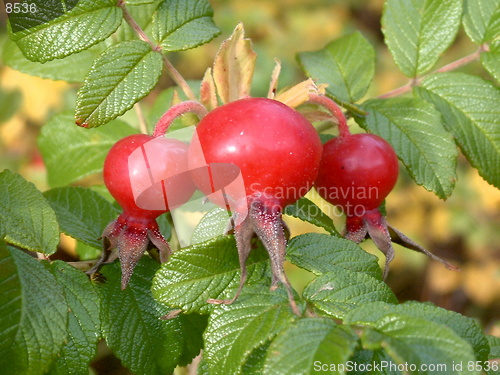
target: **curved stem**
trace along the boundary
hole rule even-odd
[[[172,122],[178,117],[184,114],[189,113],[195,113],[200,119],[204,117],[208,112],[206,108],[200,103],[196,101],[185,101],[171,107],[168,111],[164,113],[155,126],[153,133],[153,136],[156,137],[163,136],[167,131]]]
[[[322,106],[329,110],[331,114],[335,117],[338,123],[339,132],[339,136],[343,137],[350,135],[349,128],[347,124],[346,118],[341,108],[331,99],[324,95],[310,94],[309,97],[309,102],[317,104]]]
[[[427,77],[433,74],[447,72],[455,70],[472,62],[476,60],[480,57],[481,53],[485,52],[489,50],[489,46],[485,43],[475,52],[450,63],[430,73],[423,76],[414,78],[404,85],[400,87],[378,96],[379,99],[389,98],[401,95],[411,91],[413,87],[418,85]]]
[[[161,51],[161,46],[155,44],[148,36],[140,26],[131,15],[127,8],[125,4],[125,0],[118,0],[117,6],[122,9],[124,19],[138,36],[142,40],[149,44],[154,52],[156,51],[161,53],[164,65],[167,71],[177,86],[179,86],[187,97],[191,100],[197,100],[193,92],[185,80],[182,76],[170,62],[166,57]]]

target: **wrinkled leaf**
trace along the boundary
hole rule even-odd
[[[429,0],[386,0],[382,20],[382,30],[384,34],[386,43],[397,65],[406,76],[413,77],[426,73],[434,66],[442,54],[454,40],[460,25],[460,19],[462,15],[462,0],[443,0],[439,1]]]
[[[481,54],[480,60],[483,65],[494,78],[500,83],[500,40],[496,41],[491,43],[489,47],[489,51]]]
[[[41,252],[48,255],[53,254],[56,250],[59,240],[59,228],[55,213],[40,191],[32,184],[19,175],[14,173],[9,170],[4,170],[0,175],[0,218],[1,226],[5,232],[5,239],[9,242],[23,248],[33,251]]]
[[[443,116],[445,126],[454,136],[458,144],[472,165],[478,169],[480,175],[491,184],[500,188],[500,136],[500,105],[500,90],[492,84],[482,78],[461,73],[441,73],[426,78],[420,87],[415,88],[416,93],[420,96],[434,104]]]
[[[337,231],[331,218],[322,211],[315,203],[310,200],[306,198],[301,198],[296,202],[292,205],[285,206],[284,214],[301,219],[302,220],[308,222],[324,229],[331,234],[340,237],[340,235]]]
[[[138,101],[145,96],[156,86],[162,72],[163,63],[161,53],[153,51],[147,43],[142,41],[127,41],[109,47],[94,63],[90,71],[85,78],[85,82],[78,92],[76,107],[76,121],[78,125],[88,128],[95,127],[105,124],[124,113]]]
[[[408,171],[418,184],[433,192],[439,197],[444,199],[451,195],[456,179],[456,167],[458,151],[449,132],[444,128],[441,114],[431,105],[422,99],[410,98],[393,98],[384,100],[376,99],[366,102],[363,107],[369,115],[359,121],[365,129],[384,138],[393,146],[398,156],[405,165]]]
[[[494,40],[500,33],[500,0],[465,0],[464,5],[464,9],[463,22],[466,33],[475,43],[480,44]]]

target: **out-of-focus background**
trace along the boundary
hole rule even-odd
[[[444,202],[412,181],[403,166],[396,189],[389,195],[386,204],[388,222],[436,254],[459,266],[462,272],[447,271],[440,263],[428,259],[422,255],[395,245],[396,255],[387,281],[401,301],[410,300],[430,301],[438,305],[478,319],[491,334],[500,335],[500,192],[484,181],[461,155],[458,165],[458,180],[452,197]],[[207,45],[188,51],[169,55],[170,59],[186,79],[199,80],[212,61],[221,41],[228,37],[239,21],[244,23],[247,37],[251,38],[258,57],[253,90],[253,96],[265,96],[276,57],[283,62],[279,88],[299,82],[305,78],[295,59],[296,52],[318,50],[335,38],[350,31],[359,30],[372,42],[377,52],[376,77],[366,97],[374,97],[407,83],[407,79],[399,72],[383,42],[379,24],[384,0],[210,0],[215,12],[215,21],[222,31],[222,35]],[[36,140],[41,128],[51,115],[74,106],[78,85],[41,79],[17,72],[0,63],[0,171],[6,168],[19,172],[42,190],[47,189],[44,166],[36,145]],[[437,65],[442,65],[473,52],[476,48],[462,31],[452,47]],[[293,235],[310,231],[322,231],[316,227],[293,219],[287,219]],[[159,93],[173,83],[164,75],[158,88],[144,100],[144,107],[148,107]],[[293,284],[300,288],[308,282],[307,276],[300,270],[289,268]],[[0,49],[6,37],[6,14],[2,4],[0,12]],[[472,63],[461,70],[489,78],[478,63]],[[368,251],[380,255],[377,249],[368,241],[361,245]],[[73,241],[64,238],[62,246],[72,253]],[[342,230],[343,218],[334,218],[338,229]],[[311,196],[318,204],[322,204],[318,198]],[[133,112],[126,118],[134,120]]]

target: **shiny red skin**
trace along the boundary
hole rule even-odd
[[[159,139],[143,134],[134,134],[119,140],[110,150],[105,160],[103,170],[104,181],[109,191],[123,209],[127,217],[149,222],[172,208],[171,201],[175,201],[177,206],[189,200],[195,189],[194,185],[187,170],[187,145],[179,141],[170,139]],[[180,186],[175,186],[176,194],[169,194],[168,202],[165,198],[165,182],[153,185],[141,198],[155,208],[160,209],[145,209],[138,205],[133,193],[131,179],[150,187],[151,179],[150,175],[153,171],[157,179],[167,179],[171,176],[185,172],[180,179],[176,178],[174,182]],[[153,152],[149,151],[150,159],[147,166],[144,162],[133,165],[129,161],[130,155],[139,148],[146,151],[152,144],[154,148]]]
[[[228,103],[213,110],[201,120],[197,127],[197,134],[203,153],[191,145],[188,158],[190,170],[194,169],[193,178],[198,188],[206,194],[210,192],[206,178],[196,173],[196,168],[210,163],[232,163],[240,168],[244,183],[245,192],[248,200],[256,198],[263,202],[270,201],[281,208],[294,202],[307,193],[312,186],[317,174],[321,157],[322,146],[317,132],[307,119],[293,109],[278,101],[264,98],[246,98]]]
[[[369,211],[377,209],[396,184],[398,176],[398,161],[396,153],[390,144],[382,138],[373,134],[355,134],[342,137],[337,137],[326,142],[323,146],[323,154],[319,171],[315,184],[315,188],[322,197],[332,204],[341,207],[348,217],[361,217]]]

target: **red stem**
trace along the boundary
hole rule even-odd
[[[329,110],[332,115],[336,118],[338,125],[339,132],[339,136],[343,137],[348,136],[351,134],[344,114],[342,110],[333,100],[326,96],[314,94],[309,94],[309,102],[317,104],[322,106]]]
[[[172,122],[178,117],[184,114],[189,113],[195,113],[200,119],[204,117],[208,112],[206,108],[200,103],[196,101],[185,101],[171,107],[168,111],[164,113],[155,126],[153,133],[153,136],[156,137],[163,136],[167,131]]]

